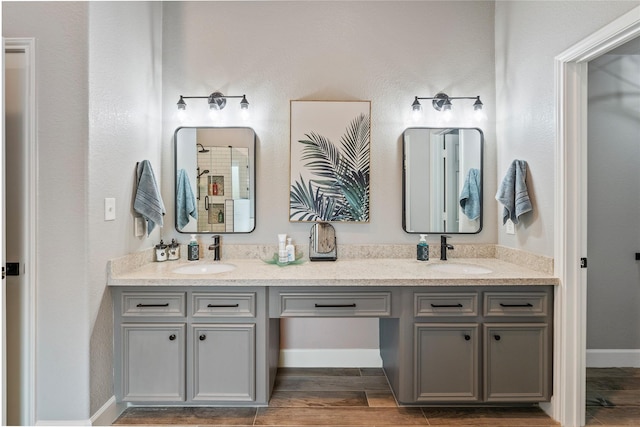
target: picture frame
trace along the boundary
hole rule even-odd
[[[290,185],[289,219],[292,222],[346,222],[369,223],[371,106],[371,101],[321,101],[291,100],[290,105]]]

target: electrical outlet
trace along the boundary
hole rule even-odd
[[[116,200],[115,198],[105,198],[104,201],[104,220],[107,221],[112,221],[116,219],[116,210],[115,206]]]
[[[145,222],[143,218],[141,217],[135,217],[134,220],[134,229],[135,237],[141,237],[144,235],[145,231]]]
[[[508,219],[505,225],[506,229],[506,234],[509,234],[514,235],[515,233],[515,226],[513,222],[509,219]]]

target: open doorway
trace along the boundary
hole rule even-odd
[[[588,255],[587,284],[586,423],[597,422],[606,425],[640,425],[640,301],[640,259],[636,260],[636,254],[640,255],[640,228],[637,223],[640,210],[640,170],[637,165],[640,160],[640,38],[636,38],[588,63],[588,161],[588,236],[587,247]]]
[[[6,39],[4,45],[4,77],[5,166],[4,171],[5,193],[4,216],[6,223],[5,241],[6,271],[6,308],[5,312],[6,338],[6,421],[8,425],[33,425],[35,421],[35,267],[36,201],[35,109],[34,39]]]

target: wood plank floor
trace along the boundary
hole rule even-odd
[[[258,408],[146,407],[133,407],[126,410],[113,425],[152,425],[251,426],[305,426],[309,427],[386,426],[402,427],[431,425],[450,426],[536,427],[559,425],[536,406],[515,408],[460,408],[398,407],[392,394],[382,369],[285,368],[278,371],[275,388],[268,407]]]
[[[587,373],[587,399],[586,426],[640,426],[640,369],[635,368],[588,368]]]

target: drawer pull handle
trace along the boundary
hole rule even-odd
[[[470,335],[466,334],[465,333],[464,338],[467,342],[468,341],[471,339]]]
[[[434,308],[461,308],[464,306],[460,303],[456,304],[433,304],[432,302],[431,307]]]
[[[316,302],[315,307],[318,308],[355,308],[356,306],[356,304],[355,303],[351,304],[334,304],[336,305],[328,304],[317,304]]]
[[[210,308],[235,308],[239,307],[239,304],[208,304],[207,307]]]
[[[168,307],[169,305],[169,303],[161,304],[144,304],[140,303],[135,306],[139,308],[152,307]]]
[[[494,339],[497,341],[500,341],[501,340],[501,336],[499,335],[494,335]]]
[[[176,339],[176,335],[175,334],[171,334],[169,337],[170,342],[171,341],[174,341]]]
[[[199,337],[199,340],[202,341],[206,340],[206,336],[205,334],[201,334]]]
[[[507,308],[522,307],[532,307],[534,306],[530,303],[522,304],[510,304],[500,303],[500,306],[503,307]]]

